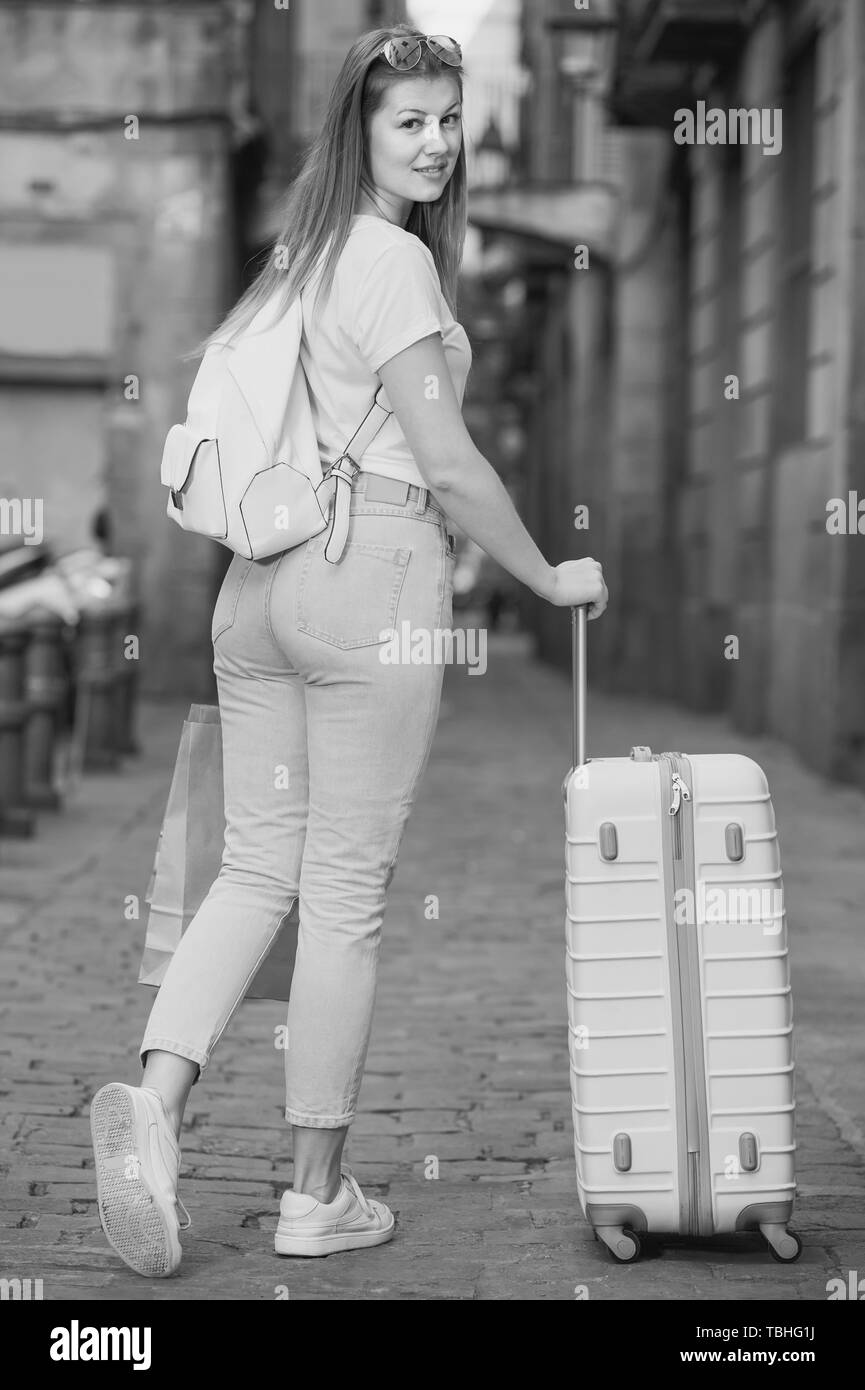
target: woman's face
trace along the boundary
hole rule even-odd
[[[377,210],[394,223],[404,226],[414,202],[433,202],[439,198],[453,173],[462,141],[461,108],[458,85],[454,78],[443,74],[433,77],[408,78],[389,84],[382,105],[371,119],[368,154]],[[360,210],[367,210],[370,200],[362,196]]]

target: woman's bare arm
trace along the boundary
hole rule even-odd
[[[608,598],[598,563],[587,557],[554,567],[549,565],[524,525],[496,471],[475,446],[465,426],[446,361],[441,335],[434,333],[408,347],[387,361],[378,372],[419,470],[449,517],[496,561],[540,596],[556,604],[590,603],[589,617],[598,617]]]

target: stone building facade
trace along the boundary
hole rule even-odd
[[[829,776],[865,785],[865,396],[862,392],[865,180],[865,12],[857,0],[634,0],[577,7],[549,0],[523,8],[527,62],[546,84],[548,97],[525,110],[521,186],[480,200],[474,211],[486,235],[518,243],[530,293],[525,323],[536,368],[529,424],[527,520],[551,561],[590,553],[603,561],[613,600],[602,621],[590,629],[590,674],[599,690],[651,692],[697,709],[729,711],[732,729],[778,736]],[[542,654],[564,666],[569,662],[569,625],[549,605],[526,600],[525,612]],[[592,240],[586,200],[606,188],[615,200],[606,228],[596,228],[590,270],[574,268],[572,243]],[[573,507],[592,502],[589,531],[573,530]],[[555,192],[560,214],[538,217]],[[577,120],[568,78],[582,89]],[[595,154],[576,150],[589,131]],[[830,520],[843,507],[843,530]]]
[[[58,555],[91,543],[95,514],[108,508],[112,550],[132,557],[141,610],[141,690],[147,694],[213,697],[209,615],[230,554],[216,543],[183,533],[167,519],[159,466],[166,431],[182,414],[197,363],[182,360],[216,324],[247,282],[249,256],[259,248],[255,203],[256,186],[266,175],[276,192],[290,179],[310,130],[307,73],[335,75],[333,61],[364,28],[404,17],[404,4],[374,0],[222,0],[34,0],[0,0],[0,490],[5,498],[42,498],[45,540]]]

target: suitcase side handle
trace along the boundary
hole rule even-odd
[[[572,766],[575,770],[586,762],[585,753],[586,687],[586,641],[587,605],[571,606],[573,724],[572,729]]]

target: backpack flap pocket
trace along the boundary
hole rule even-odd
[[[170,429],[165,443],[161,468],[161,482],[169,488],[167,514],[185,529],[219,539],[227,537],[227,517],[218,442],[215,438],[203,437],[200,430],[193,430],[183,424],[176,424]]]
[[[240,502],[240,509],[251,555],[255,559],[264,558],[287,550],[307,540],[325,528],[327,520],[315,488],[307,475],[291,464],[280,462],[257,472],[250,482]]]

